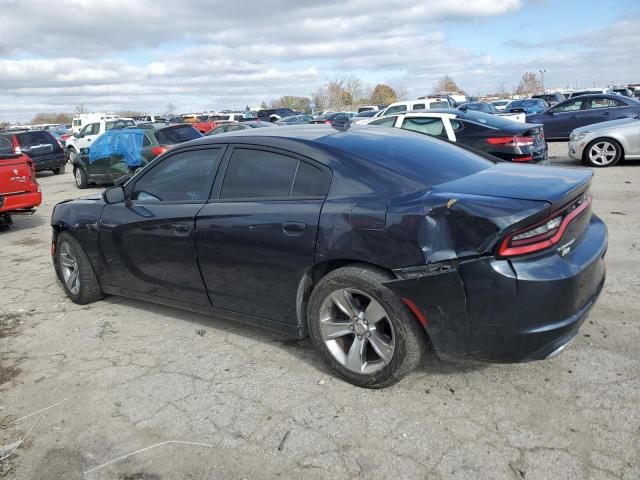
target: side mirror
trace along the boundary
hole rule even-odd
[[[125,189],[121,186],[114,186],[105,190],[102,195],[104,200],[106,204],[112,204],[123,203],[126,199]]]

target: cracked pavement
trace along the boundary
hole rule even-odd
[[[145,479],[360,478],[599,480],[640,478],[640,214],[637,204],[640,161],[597,171],[592,188],[595,210],[609,225],[608,276],[604,291],[573,344],[554,360],[514,365],[490,365],[441,362],[431,358],[399,384],[381,391],[361,390],[335,378],[316,356],[308,339],[289,342],[261,329],[165,307],[112,296],[86,307],[70,303],[56,279],[49,254],[51,207],[58,201],[92,193],[75,189],[70,171],[60,176],[39,174],[45,202],[33,217],[14,217],[14,225],[0,235],[0,445],[11,445],[33,429],[11,456],[0,463],[0,477],[20,479]],[[564,157],[566,144],[550,144],[555,163],[572,163]]]

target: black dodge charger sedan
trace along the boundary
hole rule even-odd
[[[52,215],[54,267],[69,297],[76,303],[87,304],[112,293],[225,317],[264,327],[298,339],[309,334],[320,355],[343,379],[363,387],[385,387],[416,367],[429,341],[440,357],[461,357],[499,362],[518,362],[548,358],[570,343],[604,285],[607,227],[592,211],[589,170],[494,163],[444,141],[398,129],[347,125],[340,126],[300,126],[253,130],[193,140],[165,152],[122,186],[110,187],[102,195],[57,204]]]

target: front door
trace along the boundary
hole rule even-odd
[[[571,131],[579,126],[581,114],[585,113],[581,110],[583,103],[583,98],[578,97],[559,105],[548,111],[549,117],[544,122],[544,132],[547,137],[552,138],[568,138]]]
[[[172,300],[204,306],[210,305],[198,266],[195,251],[195,220],[198,212],[208,200],[215,175],[219,165],[222,151],[221,147],[183,151],[167,157],[139,176],[132,185],[127,186],[128,202],[105,206],[101,218],[99,240],[109,272],[108,277],[110,285],[127,290]]]
[[[223,181],[216,181],[214,198],[198,214],[196,224],[196,249],[202,273],[213,307],[269,319],[280,323],[297,324],[296,303],[298,287],[305,271],[313,265],[320,212],[331,180],[330,171],[323,166],[286,152],[255,147],[235,147],[227,154],[226,169]]]
[[[93,123],[85,126],[81,131],[78,138],[75,143],[76,147],[79,153],[81,149],[90,147],[93,140],[99,136],[100,130],[100,123]]]

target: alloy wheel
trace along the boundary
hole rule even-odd
[[[75,180],[77,185],[80,186],[82,185],[82,173],[80,168],[76,168],[75,171]]]
[[[73,247],[67,242],[63,242],[60,247],[60,267],[64,281],[67,287],[72,294],[77,295],[80,289],[80,280],[78,262]]]
[[[597,165],[604,166],[608,165],[615,161],[618,153],[616,146],[610,142],[606,141],[601,141],[592,145],[588,152],[589,158],[592,163]]]
[[[325,344],[335,360],[349,370],[361,374],[369,374],[379,371],[391,362],[395,351],[395,334],[387,313],[380,303],[367,294],[355,289],[346,288],[334,291],[325,299],[320,310],[320,331]]]

